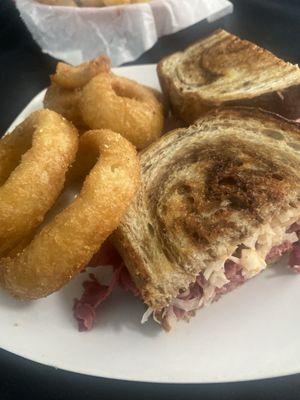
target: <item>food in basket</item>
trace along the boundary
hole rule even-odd
[[[126,5],[140,3],[146,3],[152,1],[150,0],[35,0],[38,2],[42,4],[56,6],[62,6],[85,7],[104,7],[122,5]]]

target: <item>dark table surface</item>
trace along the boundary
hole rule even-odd
[[[73,399],[71,400],[120,398],[141,399],[174,399],[197,398],[207,400],[238,400],[242,399],[269,400],[300,400],[300,375],[259,381],[223,384],[195,385],[169,385],[134,383],[89,377],[58,370],[28,361],[0,349],[0,400],[15,400],[23,398],[52,400]],[[233,14],[211,24],[202,22],[180,32],[160,39],[154,47],[140,57],[135,63],[140,64],[157,62],[162,56],[183,48],[193,41],[217,28],[222,27],[244,38],[255,42],[285,59],[294,63],[300,63],[300,0],[232,0],[236,8]],[[57,61],[41,52],[24,26],[11,0],[0,0],[0,136],[4,133],[13,120],[32,98],[36,94],[49,84],[49,74],[53,72]]]

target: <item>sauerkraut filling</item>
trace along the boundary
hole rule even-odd
[[[173,321],[183,319],[188,320],[195,315],[196,310],[217,300],[224,294],[230,291],[261,272],[270,264],[274,263],[285,253],[290,252],[289,264],[296,272],[300,272],[300,226],[299,213],[297,218],[290,212],[280,218],[272,221],[272,223],[264,225],[256,234],[239,245],[234,252],[223,261],[210,265],[196,277],[196,281],[190,285],[188,289],[180,291],[177,297],[173,299],[169,306],[160,311],[154,311],[149,308],[144,315],[142,322],[146,321],[152,313],[155,321],[163,325],[166,330],[170,329]]]

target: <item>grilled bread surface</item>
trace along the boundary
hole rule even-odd
[[[218,260],[225,260],[239,244],[250,238],[259,227],[279,218],[291,211],[300,213],[300,124],[290,122],[278,116],[262,110],[242,107],[214,110],[188,128],[178,129],[164,136],[148,148],[141,154],[142,184],[138,194],[114,235],[113,240],[121,254],[146,304],[158,311],[168,305],[181,289],[186,289],[199,273]]]
[[[278,58],[267,50],[261,48],[250,42],[241,39],[223,30],[217,30],[210,36],[192,45],[182,52],[175,53],[163,59],[158,65],[158,74],[163,91],[169,99],[175,115],[190,123],[212,108],[223,105],[232,106],[236,105],[260,107],[292,119],[300,118],[300,70],[297,65],[293,65]]]

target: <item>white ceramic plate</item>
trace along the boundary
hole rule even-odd
[[[164,333],[153,321],[141,326],[140,321],[145,308],[137,298],[118,290],[100,309],[96,326],[90,333],[80,333],[72,316],[72,299],[81,295],[81,282],[85,277],[80,276],[59,292],[43,300],[30,303],[21,303],[0,292],[0,313],[1,317],[0,346],[4,349],[32,360],[66,370],[97,376],[139,381],[194,383],[237,381],[285,375],[300,372],[300,342],[299,338],[300,322],[299,312],[300,294],[300,277],[288,271],[283,262],[224,297],[218,302],[199,312],[195,318],[188,324],[181,322],[169,333]],[[159,88],[154,65],[128,67],[116,70],[120,74],[156,88]],[[42,106],[43,92],[33,99],[14,123],[18,123],[32,111]]]

